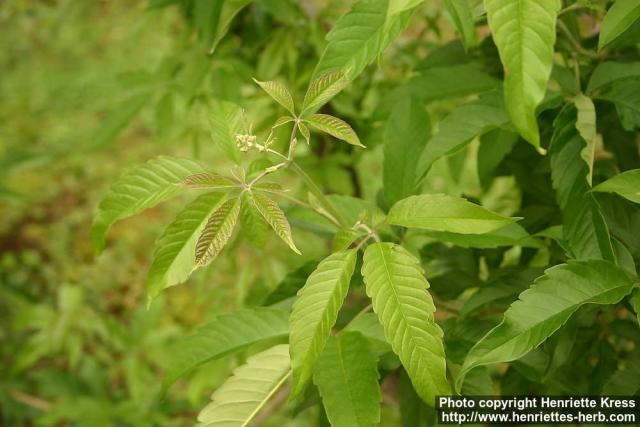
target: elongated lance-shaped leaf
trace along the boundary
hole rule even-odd
[[[245,364],[235,369],[233,375],[218,389],[211,396],[212,401],[199,414],[197,427],[216,427],[220,426],[233,427],[245,427],[251,422],[277,390],[282,386],[289,376],[291,371],[287,344],[280,344],[250,357]]]
[[[444,156],[453,154],[465,147],[475,138],[493,129],[507,125],[509,121],[501,94],[494,93],[458,107],[440,122],[438,132],[426,142],[426,146],[420,157],[417,168],[418,185],[424,179],[435,161]]]
[[[211,110],[209,113],[209,119],[211,134],[213,142],[219,146],[227,157],[236,163],[240,163],[240,152],[237,146],[236,135],[242,133],[242,109],[237,105],[231,102],[218,100],[211,101]]]
[[[593,188],[593,191],[600,192],[609,192],[616,193],[635,203],[640,203],[640,169],[635,169],[633,170],[629,170],[616,175],[606,181],[599,184]]]
[[[298,254],[300,254],[300,252],[293,241],[290,225],[281,209],[279,207],[276,203],[265,195],[255,192],[253,194],[253,199],[254,205],[263,217],[276,233],[292,250]]]
[[[298,297],[293,306],[290,318],[291,331],[290,336],[290,349],[293,372],[293,384],[291,396],[295,397],[303,391],[312,375],[314,363],[324,347],[348,291],[349,283],[355,267],[357,250],[347,250],[334,253],[320,262],[317,267],[307,280],[304,286],[298,293]]]
[[[608,230],[598,204],[591,190],[588,180],[590,168],[580,155],[587,145],[580,135],[576,127],[577,110],[574,105],[568,104],[560,113],[554,122],[554,131],[550,147],[551,174],[553,186],[556,191],[556,198],[563,213],[563,235],[568,244],[573,256],[578,259],[603,259],[614,260],[614,254]]]
[[[360,141],[357,135],[348,123],[334,116],[323,114],[312,114],[305,117],[304,121],[316,129],[329,134],[352,145],[363,147],[365,146]]]
[[[294,103],[293,98],[291,94],[287,88],[282,83],[275,81],[270,81],[264,82],[254,79],[255,82],[268,94],[277,102],[290,112],[291,114],[295,114],[294,109]]]
[[[262,247],[265,243],[267,234],[269,230],[269,226],[265,221],[261,214],[257,210],[254,205],[252,193],[248,192],[244,192],[241,197],[241,202],[240,219],[243,235],[246,236],[251,243],[258,247]]]
[[[316,110],[326,103],[341,91],[348,85],[349,81],[345,73],[341,71],[337,71],[333,70],[321,75],[310,83],[303,102],[302,113],[312,110]]]
[[[179,378],[205,363],[243,349],[253,344],[276,339],[284,339],[289,335],[288,318],[288,311],[269,308],[253,308],[220,315],[210,322],[198,328],[194,334],[185,338],[175,346],[173,351],[167,355],[167,370],[163,385],[164,391]]]
[[[305,140],[306,144],[309,145],[310,143],[310,132],[308,127],[302,122],[301,121],[298,125],[298,129]]]
[[[424,194],[406,198],[393,205],[389,212],[387,219],[389,224],[402,226],[406,227],[466,234],[481,234],[493,231],[508,225],[518,220],[518,218],[505,217],[495,213],[461,198],[440,194]]]
[[[326,37],[327,45],[312,76],[315,78],[329,71],[344,71],[351,81],[360,74],[366,66],[376,59],[384,50],[407,26],[412,12],[420,2],[415,1],[361,0],[354,4],[350,11],[341,17]]]
[[[195,261],[195,251],[197,240],[213,212],[218,209],[223,202],[224,196],[219,193],[208,193],[202,195],[189,204],[184,210],[179,213],[175,219],[157,240],[153,255],[153,261],[147,275],[146,286],[149,302],[153,299],[165,288],[179,284],[187,280],[192,272]]]
[[[585,141],[585,145],[580,154],[582,158],[588,166],[589,170],[587,177],[588,185],[592,185],[593,166],[596,140],[596,114],[595,107],[592,100],[588,97],[582,94],[578,94],[573,100],[577,110],[577,118],[575,126],[583,140]]]
[[[410,376],[415,389],[422,399],[433,406],[436,395],[449,395],[450,389],[446,376],[446,362],[442,340],[443,332],[435,322],[434,317],[435,307],[427,289],[429,285],[423,274],[419,261],[401,246],[390,243],[374,243],[366,248],[362,270],[367,293],[372,299],[374,311],[377,315],[384,329],[386,338],[399,358]]]
[[[555,30],[557,14],[561,6],[561,0],[484,0],[489,24],[505,70],[505,98],[507,109],[516,130],[529,142],[540,151],[540,141],[535,109],[544,97],[548,80],[551,74],[556,34]]]
[[[612,42],[631,26],[634,22],[640,18],[640,3],[634,0],[616,0],[607,12],[601,24],[598,47],[599,51]]]
[[[378,382],[377,357],[366,338],[358,332],[347,332],[340,336],[331,336],[318,360],[314,372],[314,382],[318,387],[328,419],[333,427],[371,427],[380,423],[380,408],[381,394]]]
[[[226,201],[212,214],[207,223],[196,244],[195,257],[195,268],[200,267],[208,264],[217,256],[226,244],[231,236],[236,225],[240,208],[240,198],[233,198]]]
[[[591,261],[573,261],[550,268],[527,290],[523,292],[505,313],[503,321],[491,331],[471,349],[465,360],[461,371],[456,381],[456,389],[460,390],[466,373],[478,366],[510,361],[520,358],[543,342],[564,324],[577,309],[586,304],[615,304],[631,291],[634,284],[625,271],[606,261],[593,260]]]
[[[601,62],[594,70],[591,75],[586,92],[589,95],[597,95],[597,92],[610,85],[621,80],[632,79],[640,77],[640,62]]]
[[[383,180],[385,202],[390,206],[394,203],[417,192],[416,180],[416,173],[418,161],[428,139],[430,131],[430,118],[423,106],[412,97],[408,97],[396,104],[391,113],[385,127],[383,138],[384,145]]]
[[[445,0],[445,6],[451,17],[461,38],[466,49],[471,47],[476,44],[475,26],[470,3],[468,0]]]
[[[190,175],[183,179],[181,183],[184,187],[192,189],[208,189],[212,190],[221,189],[230,189],[238,186],[238,183],[229,178],[220,175],[209,173],[199,173],[197,174]]]
[[[92,225],[91,233],[95,250],[99,252],[105,247],[105,235],[112,224],[118,220],[132,216],[141,212],[181,193],[183,189],[178,184],[187,176],[205,171],[202,166],[191,160],[166,156],[160,156],[134,169],[117,180],[100,203]]]

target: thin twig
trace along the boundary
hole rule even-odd
[[[569,42],[570,42],[577,52],[592,59],[600,59],[601,55],[598,54],[583,47],[579,42],[573,35],[566,25],[561,20],[557,20],[557,25],[561,32],[565,35]]]
[[[11,390],[10,394],[12,398],[16,401],[24,404],[31,407],[39,410],[45,412],[49,411],[53,405],[49,402],[38,397],[16,390]]]

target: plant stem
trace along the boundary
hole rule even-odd
[[[561,20],[557,20],[557,25],[560,30],[566,37],[569,42],[570,42],[577,52],[592,59],[599,59],[600,57],[598,54],[592,51],[585,49],[574,36],[566,25]]]

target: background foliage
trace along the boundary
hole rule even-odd
[[[170,426],[192,425],[234,401],[234,387],[248,379],[285,385],[292,353],[293,389],[286,385],[253,420],[256,425],[432,425],[434,411],[420,399],[451,390],[471,394],[637,394],[640,390],[637,267],[640,256],[639,172],[640,82],[638,39],[640,8],[631,0],[526,1],[524,15],[508,10],[513,1],[428,1],[151,0],[147,2],[6,0],[0,4],[0,215],[0,419],[3,425]],[[223,236],[227,247],[208,250],[170,246],[183,235],[198,235],[212,211],[225,203],[219,192],[197,196],[172,185],[191,174],[207,171],[230,177],[243,174],[231,166],[241,162],[249,179],[275,163],[245,140],[246,153],[237,149],[235,134],[256,135],[261,144],[290,105],[280,89],[260,82],[287,84],[298,112],[305,108],[311,132],[300,125],[295,161],[321,193],[309,196],[309,182],[292,173],[275,174],[271,186],[242,197],[237,214],[243,232]],[[123,183],[116,178],[142,164],[171,184],[170,190],[143,203],[133,187],[147,184],[148,174]],[[270,221],[281,241],[248,205],[277,219],[277,210],[263,199],[280,186],[289,190],[278,200],[293,230],[293,238],[280,219]],[[320,101],[304,97],[310,82],[338,68],[327,84],[337,89]],[[320,291],[331,290],[334,312],[323,317],[309,309]],[[420,354],[443,381],[430,381],[412,355],[426,344],[434,354]],[[291,122],[273,129],[273,149],[286,153]],[[359,383],[362,398],[349,402],[332,392]],[[116,181],[128,196],[96,208]],[[420,314],[398,320],[393,311],[409,302]],[[324,192],[341,227],[321,216]],[[309,324],[326,333],[307,345],[303,326]],[[386,279],[373,267],[391,261],[398,275]],[[393,335],[419,329],[413,349]],[[389,304],[385,291],[395,286],[401,297]],[[334,124],[320,113],[339,117],[354,129]],[[183,267],[195,255],[204,268]],[[184,207],[179,225],[166,227]],[[361,242],[365,257],[348,247]],[[115,220],[142,211],[139,215],[111,225]],[[340,373],[337,362],[354,370]],[[155,208],[155,201],[178,197]]]

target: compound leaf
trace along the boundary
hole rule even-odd
[[[372,427],[380,422],[380,408],[381,394],[378,382],[377,357],[371,348],[367,339],[358,332],[347,332],[339,336],[333,336],[329,338],[324,350],[318,359],[315,367],[313,379],[319,390],[329,421],[333,427]]]
[[[243,427],[249,424],[272,396],[283,384],[289,376],[291,371],[287,344],[281,344],[249,357],[245,364],[235,369],[232,376],[210,396],[212,400],[199,414],[197,427],[211,427],[223,425],[230,427]]]
[[[157,240],[153,255],[153,260],[146,279],[146,289],[150,301],[154,298],[165,288],[179,284],[187,280],[192,272],[195,261],[195,251],[198,238],[211,214],[220,207],[224,196],[218,193],[208,193],[202,195],[185,207]]]
[[[293,379],[292,396],[296,396],[302,392],[312,374],[315,361],[322,351],[348,291],[349,283],[355,267],[357,250],[345,250],[333,254],[321,261],[307,280],[304,286],[298,293],[298,297],[293,306],[290,321],[291,326],[290,347],[293,372]]]
[[[555,30],[557,14],[561,6],[561,0],[484,0],[489,24],[505,70],[505,99],[507,110],[516,129],[523,138],[540,150],[540,140],[536,116],[536,108],[543,99],[546,91],[547,82],[551,74],[556,34]]]
[[[325,114],[312,114],[305,117],[304,121],[310,124],[312,127],[353,145],[364,147],[355,132],[348,123],[336,117]]]
[[[160,156],[134,169],[117,180],[111,187],[106,195],[99,204],[97,213],[93,221],[91,233],[95,250],[99,252],[105,247],[105,235],[113,223],[121,219],[129,217],[141,212],[181,193],[183,189],[178,185],[185,177],[197,173],[204,172],[204,168],[197,163],[191,160],[166,156]]]
[[[634,283],[624,271],[609,262],[600,260],[574,261],[549,268],[528,290],[523,292],[505,313],[503,321],[478,342],[470,351],[465,360],[461,371],[456,381],[456,387],[459,391],[467,372],[476,367],[491,364],[510,361],[520,358],[543,342],[564,324],[577,309],[586,304],[615,304],[632,290]]]
[[[404,227],[465,234],[480,234],[487,233],[508,225],[518,220],[518,218],[505,217],[490,211],[465,199],[442,194],[424,194],[406,198],[393,205],[388,214],[387,223]]]
[[[163,385],[164,391],[178,379],[204,363],[243,349],[253,344],[276,339],[284,339],[289,335],[288,313],[283,310],[268,308],[255,308],[248,310],[240,310],[232,313],[220,315],[212,321],[198,328],[194,334],[184,339],[174,347],[175,351],[168,354],[167,371]]]
[[[284,214],[277,204],[277,203],[261,193],[254,192],[252,198],[254,205],[258,211],[281,239],[296,253],[300,255],[300,252],[293,241],[290,226]]]
[[[224,247],[231,236],[236,225],[240,208],[240,198],[233,198],[224,202],[209,218],[196,244],[195,253],[195,267],[201,267],[210,263],[220,252]]]
[[[443,333],[434,320],[435,307],[431,298],[426,290],[429,285],[423,274],[419,261],[403,248],[392,243],[374,243],[366,248],[362,270],[367,294],[371,297],[374,309],[384,329],[386,338],[406,369],[417,392],[423,400],[433,406],[436,395],[446,395],[450,393],[449,386],[446,377],[446,363],[442,339]]]

